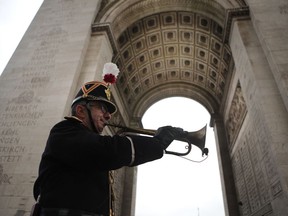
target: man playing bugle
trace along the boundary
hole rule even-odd
[[[116,135],[112,136],[105,136],[101,134],[106,124],[117,110],[116,105],[110,101],[111,94],[109,88],[116,80],[118,67],[112,63],[107,63],[104,68],[105,73],[104,77],[104,81],[92,81],[84,84],[76,96],[72,103],[71,116],[58,123],[51,129],[44,152],[41,159],[39,170],[39,175],[34,186],[34,196],[39,202],[40,208],[39,215],[44,216],[103,216],[114,215],[112,205],[111,178],[110,171],[118,169],[124,166],[136,166],[151,161],[162,158],[164,150],[168,147],[173,140],[182,135],[183,129],[169,126],[159,128],[153,137],[131,135],[123,136]]]

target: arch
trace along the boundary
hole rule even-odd
[[[193,12],[177,11],[173,11],[158,13],[142,18],[126,28],[117,39],[116,43],[118,48],[113,60],[119,67],[121,72],[117,83],[117,87],[122,97],[126,103],[126,107],[132,113],[141,99],[145,98],[151,89],[160,88],[164,85],[167,85],[166,90],[170,86],[178,84],[179,91],[182,87],[182,83],[187,83],[186,88],[191,88],[197,92],[201,91],[203,96],[209,96],[202,102],[207,107],[213,107],[213,112],[218,112],[221,103],[231,76],[233,61],[229,46],[223,42],[224,36],[224,31],[222,26],[211,19]],[[210,105],[206,104],[212,99],[213,103]]]
[[[192,99],[204,106],[213,118],[210,123],[219,131],[217,135],[222,138],[220,153],[226,152],[226,146],[225,139],[226,135],[220,122],[215,120],[222,120],[220,109],[225,103],[226,97],[233,74],[234,62],[228,42],[231,21],[234,16],[247,15],[247,10],[241,10],[239,1],[193,0],[163,0],[121,1],[104,1],[91,31],[96,35],[97,31],[104,27],[113,47],[114,54],[112,61],[117,64],[121,72],[118,77],[115,90],[117,99],[121,100],[120,105],[129,126],[141,126],[141,119],[145,111],[156,102],[167,97],[180,96]],[[231,198],[225,202],[226,211],[238,216],[234,184],[225,186],[224,193]],[[231,176],[231,169],[230,164],[223,168],[224,177]],[[127,195],[133,203],[133,187]],[[133,210],[133,204],[129,204],[127,211]],[[134,179],[134,174],[129,173],[127,178]],[[221,164],[224,160],[220,157]],[[119,119],[125,118],[119,115]]]
[[[117,1],[113,3],[102,6],[102,10],[96,18],[94,23],[110,23],[116,38],[119,36],[123,29],[130,25],[137,20],[155,13],[163,12],[172,10],[179,11],[192,11],[203,15],[215,20],[223,25],[225,21],[225,9],[223,5],[214,0],[155,0],[142,0],[138,1]],[[188,4],[191,7],[187,7]]]
[[[136,106],[134,111],[133,113],[133,117],[137,117],[134,119],[140,119],[150,106],[164,98],[173,97],[177,96],[192,99],[198,102],[203,106],[204,106],[209,113],[212,114],[215,112],[215,108],[217,108],[217,103],[218,102],[214,101],[213,97],[205,92],[200,90],[197,86],[192,86],[191,84],[185,83],[172,83],[168,85],[164,84],[156,87],[157,88],[150,89],[145,96],[141,98]],[[209,98],[208,100],[206,99]]]
[[[201,98],[202,104],[212,113],[217,113],[220,107],[232,73],[233,60],[230,48],[227,43],[227,32],[225,32],[227,19],[227,13],[232,7],[236,8],[241,6],[241,1],[185,0],[163,0],[123,1],[104,1],[96,18],[92,31],[96,32],[104,28],[108,33],[114,52],[113,60],[119,67],[121,72],[118,79],[117,88],[128,112],[133,114],[131,118],[139,115],[137,108],[142,100],[149,91],[166,84],[177,83],[180,90],[182,83],[188,83],[185,87],[201,90],[202,94]],[[153,101],[157,100],[157,90],[154,97]],[[183,93],[174,93],[178,95]]]

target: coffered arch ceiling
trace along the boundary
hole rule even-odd
[[[222,43],[223,33],[223,27],[214,21],[204,16],[189,12],[173,12],[160,13],[148,16],[135,22],[122,33],[117,40],[119,51],[114,59],[121,71],[117,84],[120,93],[126,100],[126,105],[134,110],[141,100],[140,105],[144,103],[143,99],[150,95],[157,94],[159,98],[170,96],[180,96],[184,94],[187,96],[188,89],[194,89],[195,93],[190,92],[191,97],[205,93],[206,99],[211,102],[203,105],[214,104],[208,108],[217,109],[222,100],[228,75],[230,63],[232,59],[230,49]],[[179,88],[171,93],[170,88],[177,84]]]
[[[233,64],[233,59],[230,49],[225,40],[226,35],[225,30],[225,10],[217,2],[211,1],[214,5],[207,6],[204,12],[198,9],[203,9],[200,3],[208,1],[194,1],[199,4],[197,9],[190,4],[187,9],[187,1],[177,1],[177,11],[175,7],[167,6],[170,1],[166,1],[163,7],[159,7],[159,3],[164,1],[148,1],[158,3],[158,10],[149,10],[145,13],[147,6],[142,8],[142,13],[130,15],[130,19],[121,15],[123,19],[115,18],[119,22],[113,22],[110,26],[115,43],[113,60],[118,66],[121,72],[119,75],[117,83],[117,90],[121,97],[126,110],[130,113],[132,113],[130,117],[141,117],[148,107],[157,101],[166,97],[175,96],[182,96],[194,99],[204,105],[211,114],[217,112],[223,100],[229,81]],[[109,19],[102,14],[102,21]],[[126,13],[131,12],[130,8],[126,8]],[[125,26],[121,32],[119,26]],[[137,11],[137,6],[133,5],[135,11]],[[101,21],[99,17],[96,23]]]

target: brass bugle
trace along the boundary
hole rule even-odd
[[[179,137],[175,140],[186,142],[188,143],[187,150],[187,152],[183,153],[176,152],[170,151],[165,150],[167,154],[171,154],[179,156],[184,156],[190,153],[190,152],[192,148],[192,144],[196,146],[201,149],[202,153],[202,157],[204,154],[208,156],[208,148],[205,148],[206,133],[207,125],[204,126],[204,127],[197,131],[189,132],[184,132],[182,137]],[[107,126],[116,127],[121,129],[121,133],[131,133],[147,135],[153,136],[156,134],[156,130],[148,129],[133,128],[120,125],[110,124],[111,123],[106,123]]]

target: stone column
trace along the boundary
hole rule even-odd
[[[288,2],[281,0],[246,0],[249,6],[252,22],[265,54],[281,95],[288,112],[288,44],[288,6]]]
[[[273,212],[273,215],[285,215],[288,211],[288,192],[287,188],[288,178],[288,153],[287,144],[288,136],[287,132],[288,128],[288,115],[283,98],[283,95],[279,89],[279,82],[276,80],[274,72],[270,70],[268,58],[265,53],[265,49],[258,38],[251,21],[238,21],[234,23],[230,45],[235,62],[236,72],[231,87],[235,86],[237,82],[240,82],[243,95],[247,108],[247,114],[234,146],[230,150],[232,161],[234,165],[236,176],[236,184],[238,188],[238,195],[244,204],[242,208],[245,216],[258,212],[264,215]]]
[[[124,185],[122,198],[120,201],[122,202],[121,209],[121,214],[118,215],[121,216],[134,216],[135,214],[136,196],[136,192],[137,172],[137,167],[128,167],[124,168],[125,170],[125,176],[124,181],[122,184]]]
[[[57,122],[61,120],[67,110],[75,93],[80,73],[83,67],[83,63],[91,35],[91,25],[100,6],[100,0],[62,1],[50,0],[44,2],[27,31],[7,66],[0,78],[0,156],[0,215],[10,216],[15,215],[28,215],[34,200],[32,196],[32,188],[37,175],[40,158],[43,151],[50,128]]]
[[[235,185],[234,181],[232,168],[228,145],[224,123],[222,117],[217,115],[218,116],[212,116],[212,120],[214,125],[214,131],[217,149],[218,158],[219,162],[219,167],[221,180],[224,203],[225,213],[226,216],[238,216],[239,214],[238,207],[238,203],[236,195]]]

